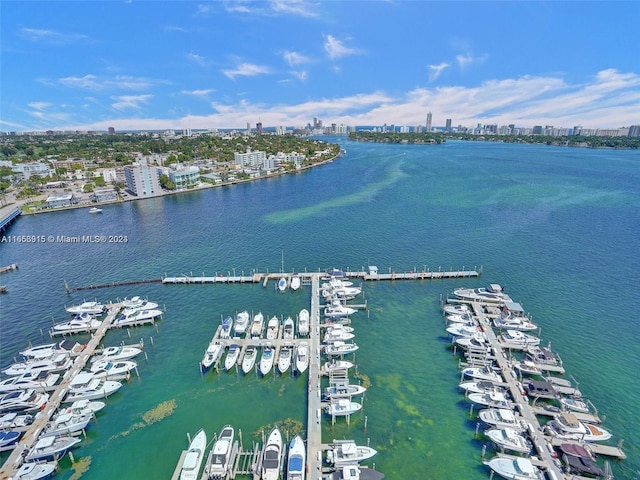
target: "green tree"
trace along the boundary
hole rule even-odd
[[[175,190],[176,186],[174,182],[170,179],[168,175],[164,174],[160,176],[159,182],[161,187],[166,190]]]

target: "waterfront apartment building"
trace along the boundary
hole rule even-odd
[[[124,167],[125,179],[128,191],[132,194],[139,197],[150,196],[156,195],[161,193],[161,189],[159,179],[161,170],[157,167],[144,164],[132,164]]]
[[[178,189],[185,188],[199,184],[200,172],[199,167],[195,166],[171,165],[168,171],[168,176]]]
[[[249,147],[245,153],[234,153],[234,163],[242,169],[247,168],[261,168],[266,160],[266,153],[261,151],[252,151]]]
[[[425,130],[426,132],[430,132],[432,127],[432,113],[430,112],[428,112],[426,119]]]

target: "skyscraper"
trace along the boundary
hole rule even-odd
[[[259,121],[256,125],[256,130],[258,134],[262,134],[263,130],[262,123],[260,122]]]
[[[451,132],[452,119],[446,119],[446,123],[445,130],[447,132]]]
[[[432,113],[430,112],[428,112],[426,119],[425,131],[428,132],[432,131],[431,130],[432,124]]]

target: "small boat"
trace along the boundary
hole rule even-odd
[[[26,390],[17,390],[6,393],[0,396],[0,413],[25,412],[30,412],[39,410],[44,407],[49,398],[49,394],[38,392],[32,389],[28,389]]]
[[[294,337],[294,322],[292,318],[291,317],[287,317],[284,322],[283,325],[283,339],[288,340],[293,339]]]
[[[476,320],[471,313],[464,313],[460,314],[446,314],[445,319],[448,324],[455,323],[472,324],[476,324]]]
[[[113,325],[116,327],[132,326],[141,323],[152,322],[157,318],[162,316],[163,312],[158,309],[140,310],[130,309],[126,309],[114,320]]]
[[[34,359],[23,362],[15,363],[11,365],[2,371],[5,375],[12,376],[22,376],[28,373],[33,376],[38,375],[42,372],[54,373],[68,370],[74,362],[66,355],[64,354],[59,354],[52,358],[42,359],[38,360]]]
[[[362,406],[360,403],[350,401],[350,399],[346,398],[340,398],[329,403],[325,409],[326,413],[332,416],[345,416],[350,415],[357,412],[361,410]]]
[[[513,480],[542,480],[545,478],[542,472],[536,467],[532,463],[528,458],[520,458],[522,457],[512,458],[495,457],[490,460],[483,463],[488,466],[497,474],[503,478]]]
[[[354,334],[341,329],[329,329],[325,334],[323,341],[325,343],[334,343],[340,341],[352,340],[355,336]]]
[[[196,480],[200,478],[200,471],[207,442],[207,437],[204,430],[200,429],[191,441],[190,445],[181,467],[179,480]]]
[[[30,414],[20,414],[16,412],[11,412],[0,416],[0,430],[10,430],[16,428],[23,428],[29,426],[34,421],[34,416]]]
[[[260,361],[259,369],[261,374],[265,376],[270,372],[273,366],[274,362],[274,349],[271,345],[267,345],[263,347],[262,355]]]
[[[238,362],[239,356],[241,352],[241,348],[236,344],[230,345],[225,358],[224,368],[227,371],[231,370]]]
[[[274,316],[269,319],[267,326],[266,338],[269,340],[274,340],[278,337],[279,327],[279,322],[278,317]]]
[[[75,413],[68,413],[63,411],[63,412],[57,414],[53,417],[52,421],[47,424],[42,431],[41,436],[53,436],[71,434],[84,430],[93,417],[93,412]]]
[[[12,478],[14,480],[41,480],[48,479],[54,476],[58,465],[56,461],[50,462],[31,462],[23,463]]]
[[[103,409],[107,405],[101,401],[90,401],[85,399],[83,400],[78,400],[73,403],[68,407],[58,411],[61,413],[90,413],[94,415],[99,411]]]
[[[96,319],[93,316],[89,315],[83,318],[79,316],[69,321],[54,324],[52,328],[53,332],[60,333],[68,333],[92,331],[97,329],[101,326],[101,321]]]
[[[562,364],[559,358],[549,347],[531,346],[527,346],[525,349],[526,358],[536,364],[558,366]]]
[[[73,314],[81,314],[85,313],[93,315],[101,315],[107,309],[104,305],[96,301],[91,301],[87,302],[84,302],[78,305],[71,306],[66,308],[66,312]]]
[[[290,286],[291,290],[296,291],[300,288],[301,284],[301,280],[300,276],[296,275],[293,275],[291,279]]]
[[[126,309],[143,310],[153,310],[159,307],[157,303],[151,302],[138,296],[135,296],[130,299],[125,298],[122,302],[122,306]]]
[[[356,351],[359,347],[354,343],[346,343],[342,341],[338,341],[324,346],[324,353],[329,356],[337,356],[352,353]]]
[[[57,383],[60,378],[60,374],[39,370],[30,370],[19,376],[14,376],[0,382],[0,393],[4,393],[17,390],[33,389],[37,392],[47,392],[55,389]]]
[[[99,352],[99,354],[94,357],[92,357],[90,361],[93,363],[103,360],[116,361],[129,360],[142,353],[142,348],[134,346],[114,346],[105,348]]]
[[[89,213],[92,214],[102,213],[102,209],[97,207],[93,207],[89,209]]]
[[[79,372],[70,383],[69,391],[63,402],[71,403],[77,400],[92,400],[105,398],[110,395],[118,391],[122,385],[119,381],[115,381],[96,378],[92,372]]]
[[[277,285],[277,289],[281,292],[283,292],[286,290],[287,286],[287,281],[285,277],[281,277],[278,281]]]
[[[453,294],[460,300],[475,301],[480,303],[501,304],[512,301],[510,297],[504,293],[502,287],[497,284],[492,284],[487,287],[484,287],[472,289],[459,288],[454,290]]]
[[[511,428],[506,427],[504,428],[495,428],[485,431],[485,435],[489,438],[500,448],[506,450],[527,454],[531,451],[532,445],[530,441],[522,435],[522,433]]]
[[[521,418],[515,414],[512,410],[499,408],[482,409],[478,414],[479,418],[485,423],[499,428],[503,428],[507,427],[522,432],[526,427],[521,422]]]
[[[299,312],[298,319],[298,331],[299,335],[304,336],[309,335],[309,321],[310,315],[308,309],[303,309]]]
[[[526,334],[518,330],[509,329],[504,332],[498,336],[498,341],[506,345],[521,347],[531,346],[535,346],[540,344],[540,338],[529,334]]]
[[[534,375],[541,376],[543,372],[536,364],[528,360],[519,361],[513,362],[513,367],[518,370],[521,374],[526,375]]]
[[[222,321],[221,329],[220,331],[219,338],[223,339],[227,339],[231,337],[232,328],[233,324],[233,319],[230,317],[225,317]]]
[[[471,313],[470,308],[465,304],[445,304],[442,308],[445,315],[461,315]]]
[[[119,361],[102,360],[95,362],[91,365],[90,370],[94,375],[95,378],[103,378],[111,380],[116,380],[129,379],[131,371],[137,369],[137,365],[136,361],[124,360]]]
[[[66,354],[70,356],[76,356],[83,352],[86,345],[70,340],[64,340],[59,342],[36,346],[34,346],[20,352],[21,355],[27,359],[43,359],[50,358],[59,354]]]
[[[583,401],[579,398],[573,397],[560,397],[559,402],[565,407],[570,410],[582,413],[589,413],[589,406]]]
[[[522,381],[522,382],[526,392],[528,396],[536,398],[541,398],[554,399],[558,397],[558,393],[551,382],[544,380],[540,380],[526,379]]]
[[[345,317],[350,315],[356,312],[358,310],[348,307],[341,304],[337,304],[333,303],[324,309],[324,316],[332,318]]]
[[[327,376],[333,373],[342,371],[346,372],[348,369],[353,368],[354,364],[352,362],[341,360],[332,359],[321,366],[320,372],[322,375]]]
[[[27,453],[25,457],[25,461],[30,462],[36,462],[42,460],[57,460],[63,457],[69,450],[77,445],[81,442],[80,438],[68,436],[48,436],[40,438],[37,442]]]
[[[325,388],[324,392],[325,398],[329,400],[329,401],[340,398],[350,398],[353,396],[362,394],[366,391],[365,387],[358,385],[354,385],[346,383],[339,383]]]
[[[242,370],[244,374],[248,374],[253,368],[255,364],[257,356],[257,347],[250,345],[246,347],[244,356],[242,362]]]
[[[18,431],[0,431],[0,451],[8,450],[13,449],[22,435],[22,432]]]
[[[512,408],[512,402],[507,398],[506,394],[502,391],[496,389],[488,392],[480,393],[470,393],[467,397],[470,401],[478,405],[495,408]]]
[[[307,341],[301,341],[298,345],[296,349],[295,365],[296,371],[300,373],[304,373],[307,369],[309,364],[309,346]]]
[[[202,370],[206,370],[210,368],[221,356],[224,349],[224,345],[218,341],[213,341],[209,343],[201,362],[201,366]]]
[[[262,453],[262,480],[278,480],[280,477],[281,462],[283,446],[281,433],[277,427],[274,427],[268,438]]]
[[[248,311],[245,310],[237,314],[234,324],[234,331],[235,335],[239,336],[245,334],[249,324],[250,317]]]
[[[482,328],[476,324],[471,325],[459,323],[455,323],[446,328],[446,332],[454,337],[474,337],[481,333],[482,333]]]
[[[304,480],[306,471],[305,462],[306,464],[306,448],[303,439],[297,434],[292,440],[289,445],[287,467],[287,475],[286,480]]]
[[[326,458],[328,463],[337,466],[359,463],[373,457],[377,452],[376,450],[367,446],[359,446],[352,440],[334,440],[330,448],[327,452]]]
[[[491,354],[491,347],[488,342],[486,335],[482,332],[478,332],[478,333],[471,336],[459,336],[454,338],[454,344],[457,345],[466,350],[483,351],[487,354]]]
[[[505,391],[503,387],[498,386],[493,382],[486,380],[472,380],[474,381],[462,382],[458,386],[466,392],[473,393],[486,393],[497,390],[503,392]]]
[[[501,376],[490,366],[485,366],[481,367],[472,367],[464,369],[462,373],[465,376],[481,380],[487,380],[496,383],[501,383],[503,380]]]
[[[283,374],[288,370],[291,364],[293,353],[293,347],[288,346],[284,346],[280,348],[278,357],[278,361],[277,366],[280,373]]]
[[[538,326],[529,321],[527,318],[514,315],[508,315],[495,318],[493,321],[494,327],[501,329],[510,329],[522,331],[530,331],[537,330]]]
[[[586,442],[594,442],[605,441],[611,438],[611,433],[600,427],[595,425],[579,421],[573,413],[566,412],[562,412],[557,415],[545,425],[544,430],[548,434],[561,439],[585,441]]]
[[[233,465],[230,458],[232,451],[234,439],[234,428],[230,425],[226,425],[221,431],[211,450],[205,470],[208,479],[222,479],[229,473]]]
[[[250,334],[252,338],[257,338],[261,337],[264,324],[264,315],[260,312],[255,314],[252,321],[251,327]]]

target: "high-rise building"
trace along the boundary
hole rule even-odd
[[[263,133],[263,129],[261,121],[256,124],[256,130],[258,134],[262,134]]]
[[[451,132],[452,119],[446,119],[445,133],[446,132]]]
[[[127,189],[134,195],[139,197],[155,195],[161,193],[161,189],[159,181],[160,171],[158,167],[144,164],[133,164],[124,167],[125,178]]]
[[[108,134],[110,135],[114,135],[116,132],[114,127],[108,127]]]
[[[430,112],[428,112],[426,119],[425,130],[426,132],[430,132],[432,127],[432,113]]]

